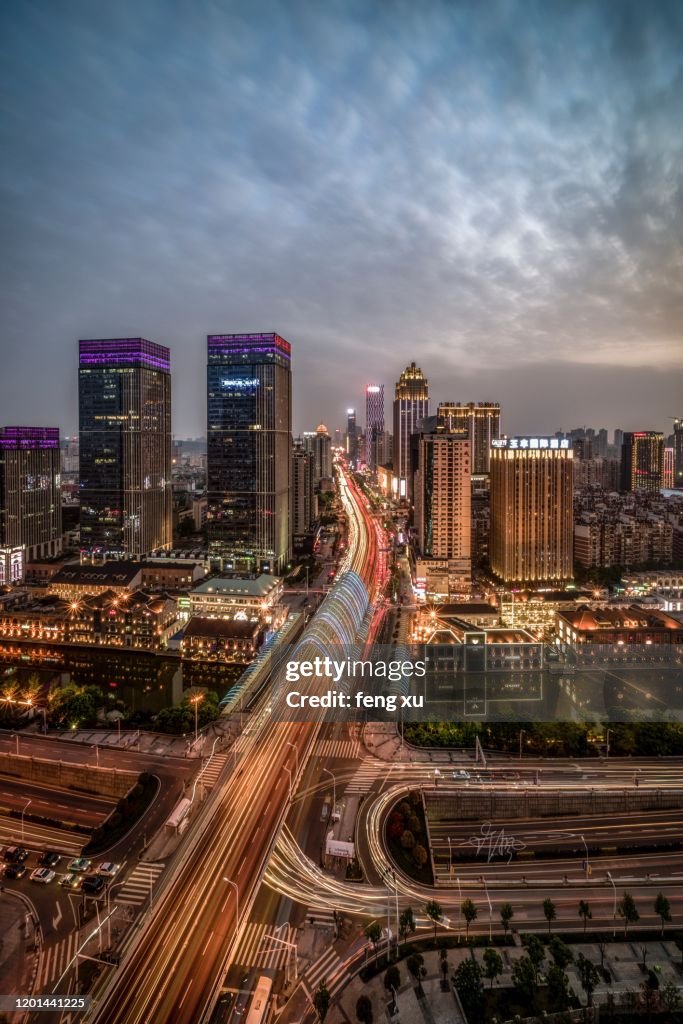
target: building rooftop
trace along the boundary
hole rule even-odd
[[[98,565],[71,563],[66,565],[51,578],[51,585],[57,585],[62,584],[78,586],[96,586],[129,587],[139,575],[142,567],[140,563],[121,561],[112,561]]]
[[[573,611],[561,612],[561,617],[574,628],[580,630],[590,630],[624,628],[645,628],[665,630],[682,628],[680,621],[663,611],[635,604],[627,606],[592,609],[584,605]]]
[[[279,577],[266,574],[256,575],[243,575],[232,574],[213,577],[203,581],[191,590],[191,595],[215,594],[222,596],[236,596],[258,598],[265,598],[279,585],[280,581]]]
[[[260,632],[261,628],[259,623],[246,620],[234,620],[216,619],[201,617],[194,617],[189,620],[184,632],[186,638],[195,637],[216,637],[240,639],[250,639]]]

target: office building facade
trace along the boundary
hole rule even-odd
[[[0,583],[14,582],[22,578],[26,561],[57,556],[61,553],[62,534],[60,464],[61,460],[59,430],[55,428],[8,426],[0,430],[0,562]]]
[[[315,500],[313,478],[313,454],[306,450],[301,439],[296,439],[292,449],[291,494],[291,506],[290,515],[293,543],[297,546],[310,531],[315,517]]]
[[[654,431],[640,431],[636,432],[625,432],[621,449],[621,491],[639,491],[658,492],[662,487],[664,442],[663,433]]]
[[[207,404],[207,524],[210,557],[220,568],[275,573],[283,572],[291,557],[290,500],[291,460],[291,345],[277,333],[249,334],[212,335],[208,337]]]
[[[395,396],[393,406],[393,463],[394,473],[393,488],[396,497],[412,502],[411,445],[411,435],[418,433],[421,422],[429,415],[429,391],[428,382],[421,369],[413,362],[404,370],[395,386]]]
[[[172,504],[171,385],[169,348],[140,338],[84,340],[79,341],[79,444],[81,523],[81,548],[84,556],[100,557],[128,555],[136,557],[172,546]]]
[[[414,476],[414,493],[415,523],[422,559],[443,562],[448,575],[450,593],[467,591],[471,580],[472,539],[471,534],[471,443],[467,431],[450,432],[438,427],[428,432],[420,432],[417,441],[417,469]]]
[[[354,470],[357,466],[359,453],[359,442],[357,422],[355,409],[348,408],[347,413],[346,440],[346,451],[348,458],[350,467]]]
[[[366,405],[366,458],[367,466],[371,473],[376,474],[377,466],[383,463],[385,438],[384,385],[367,385],[365,389]]]
[[[332,479],[331,437],[324,423],[317,425],[316,432],[303,432],[303,445],[306,451],[310,453],[312,458],[312,484],[314,489],[319,486],[321,479]]]
[[[683,418],[676,418],[674,421],[673,438],[674,460],[674,481],[673,486],[676,488],[683,488]]]
[[[491,571],[505,583],[555,583],[571,579],[573,574],[573,454],[569,440],[548,437],[499,439],[493,442],[490,465],[491,498],[489,551]]]

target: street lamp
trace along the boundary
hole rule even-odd
[[[487,887],[486,880],[482,875],[482,880],[484,887],[487,900],[489,908],[489,942],[493,941],[492,940],[492,906]]]
[[[449,848],[449,879],[452,878],[452,853],[451,838],[447,837],[448,844]]]
[[[606,734],[606,758],[610,757],[609,756],[610,746],[610,739],[611,731],[608,727]]]
[[[25,812],[29,806],[32,802],[32,799],[29,799],[26,804],[22,810],[21,815],[21,839],[23,845],[25,835],[24,822],[24,816]]]
[[[608,870],[607,873],[607,877],[611,884],[613,888],[614,897],[613,908],[613,938],[617,937],[616,936],[616,917],[617,895],[616,886],[611,874]]]
[[[331,776],[333,784],[333,815],[336,811],[336,780],[334,775],[330,769],[326,768],[322,768],[323,771]]]
[[[201,694],[198,694],[190,699],[194,706],[195,728],[195,747],[198,740],[198,706],[199,702],[203,699]]]
[[[580,837],[583,842],[585,850],[585,873],[587,877],[589,873],[589,864],[588,849],[586,841],[584,835],[580,833]]]
[[[223,876],[223,881],[230,885],[235,889],[236,903],[236,912],[235,933],[236,935],[239,928],[239,888],[236,882],[233,881],[226,876]]]
[[[520,730],[519,739],[519,759],[523,758],[522,757],[522,739],[526,732],[524,729]]]
[[[294,751],[295,757],[295,772],[298,776],[298,751],[296,745],[290,741],[285,741],[287,745],[291,747]]]
[[[458,913],[458,944],[461,940],[461,929],[462,907],[462,896],[461,885],[459,875],[456,880],[458,887],[459,896]]]
[[[288,773],[289,781],[289,800],[291,803],[292,797],[292,771],[288,766],[284,765],[281,767]]]

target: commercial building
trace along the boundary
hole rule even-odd
[[[491,493],[490,562],[493,573],[505,583],[525,583],[534,584],[558,582],[571,579],[573,573],[573,453],[567,439],[532,437],[494,440],[491,452]]]
[[[79,435],[81,526],[81,547],[85,555],[101,558],[126,554],[138,557],[151,551],[171,548],[172,543],[171,424],[171,385],[169,348],[140,338],[81,340],[79,344]]]
[[[0,430],[0,584],[21,579],[26,561],[37,558],[59,556],[62,544],[62,525],[60,484],[61,460],[59,430],[55,428],[8,426]]]
[[[627,607],[616,607],[592,609],[587,606],[580,606],[576,611],[558,612],[558,631],[560,640],[567,644],[591,644],[624,646],[634,644],[657,645],[683,644],[683,622],[659,610],[633,604]]]
[[[49,583],[49,592],[68,601],[77,601],[86,596],[99,594],[111,591],[120,596],[140,588],[142,584],[142,566],[140,562],[111,561],[102,564],[94,565],[89,564],[69,563],[53,576]]]
[[[448,575],[448,594],[467,592],[471,582],[471,443],[466,432],[453,433],[436,426],[431,432],[422,432],[417,435],[417,468],[414,481],[415,523],[419,549],[424,560],[441,562]],[[431,565],[432,573],[436,567]]]
[[[252,661],[259,648],[263,638],[263,626],[257,621],[235,619],[227,621],[220,619],[192,617],[185,628],[180,645],[183,656],[200,659],[217,660],[239,664],[247,664]]]
[[[621,482],[620,486],[622,491],[637,491],[658,492],[662,487],[664,438],[662,432],[650,431],[640,431],[636,432],[625,432],[621,449]]]
[[[448,431],[466,431],[472,446],[472,475],[489,474],[491,443],[500,436],[500,404],[491,402],[472,402],[465,404],[448,402],[438,404],[437,415],[439,420]]]
[[[190,614],[197,617],[231,619],[256,619],[265,624],[277,626],[284,620],[285,610],[282,604],[283,586],[282,579],[268,574],[254,575],[228,574],[206,580],[193,589],[190,594]]]
[[[292,529],[293,545],[298,547],[311,530],[315,515],[315,505],[316,501],[313,483],[313,455],[304,448],[303,440],[296,440],[292,448],[291,495],[291,507],[290,518]]]
[[[346,442],[346,451],[351,468],[356,469],[359,456],[359,440],[355,409],[348,408],[347,413]]]
[[[302,439],[304,448],[312,456],[312,485],[314,489],[319,488],[321,479],[332,479],[332,471],[331,438],[327,428],[324,423],[320,423],[314,432],[304,432]]]
[[[385,434],[384,401],[384,385],[367,385],[365,390],[366,400],[366,452],[368,469],[374,474],[378,466],[384,462]]]
[[[395,497],[412,501],[411,448],[411,436],[417,433],[423,419],[429,415],[429,391],[428,382],[421,370],[413,361],[402,373],[395,387],[395,396],[393,406],[393,465],[394,473],[393,488]]]
[[[662,487],[665,489],[673,489],[675,485],[675,449],[672,447],[666,447],[663,451]]]
[[[210,556],[222,568],[276,573],[284,570],[291,556],[290,503],[291,445],[291,345],[277,333],[213,335],[208,337],[207,522]]]

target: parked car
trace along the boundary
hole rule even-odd
[[[75,858],[69,863],[68,867],[69,871],[81,873],[87,872],[91,866],[91,861],[85,858]]]
[[[4,853],[4,860],[9,863],[22,863],[29,857],[29,851],[22,847],[14,846],[9,846]]]
[[[61,855],[54,851],[46,850],[40,857],[38,863],[43,866],[50,868],[54,868],[61,862]]]
[[[106,881],[105,878],[99,875],[86,875],[81,884],[81,892],[91,895],[97,895],[103,891],[106,885]]]
[[[7,879],[20,879],[27,873],[27,869],[21,862],[13,862],[6,866],[4,874]]]
[[[470,779],[470,773],[463,769],[453,771],[452,775],[453,779],[466,781]]]
[[[59,882],[60,886],[67,888],[78,888],[81,883],[81,879],[79,875],[73,871],[64,875]]]
[[[56,876],[54,871],[46,867],[38,867],[30,874],[30,881],[37,882],[44,884],[48,884],[53,881]]]

